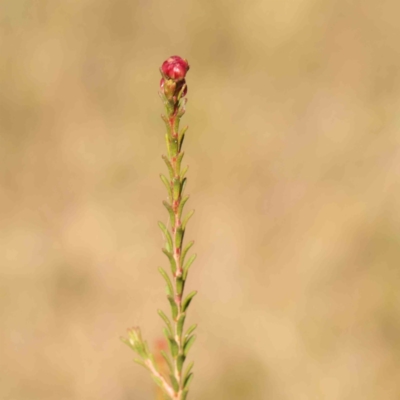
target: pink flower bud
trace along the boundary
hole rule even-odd
[[[178,56],[172,56],[165,61],[162,65],[161,70],[164,75],[169,79],[178,80],[184,79],[188,70],[189,70],[189,66],[188,61]]]

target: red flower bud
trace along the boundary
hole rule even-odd
[[[178,80],[184,79],[188,70],[189,70],[189,66],[188,61],[178,56],[172,56],[165,61],[162,65],[161,70],[164,75],[169,79]]]

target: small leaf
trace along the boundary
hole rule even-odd
[[[185,355],[181,354],[179,356],[178,354],[177,361],[177,368],[179,372],[180,373],[181,373],[185,359],[186,359]]]
[[[178,118],[181,118],[184,114],[186,110],[186,108],[187,98],[182,98],[179,104],[179,109],[177,114]]]
[[[169,120],[166,116],[162,115],[161,117],[163,120],[165,124],[167,130],[167,134],[172,137],[171,126]]]
[[[155,365],[156,365],[155,358],[153,354],[151,353],[149,353],[149,358],[152,364]]]
[[[178,139],[173,137],[169,139],[169,145],[171,159],[173,157],[176,157],[178,152]]]
[[[187,389],[189,387],[190,383],[192,380],[194,376],[193,373],[190,373],[186,378],[184,382],[184,388]]]
[[[168,258],[170,262],[171,270],[173,275],[175,275],[176,269],[176,263],[174,258],[171,252],[170,253],[167,249],[163,248],[162,250],[163,252]]]
[[[144,344],[139,342],[136,342],[134,345],[134,349],[143,359],[147,359],[148,358],[146,352],[145,347],[144,349]]]
[[[178,382],[173,374],[170,374],[170,377],[171,383],[175,392],[179,391],[179,386]]]
[[[162,174],[160,174],[160,177],[166,188],[170,199],[172,199],[172,192],[171,185],[167,178]]]
[[[149,348],[147,341],[143,341],[145,342],[143,343],[146,356],[147,360],[149,357],[150,359],[152,355]]]
[[[158,225],[164,234],[164,236],[167,242],[167,246],[166,247],[167,251],[172,252],[173,247],[173,243],[172,238],[170,233],[164,224],[160,221],[159,220]]]
[[[189,259],[185,265],[183,269],[183,279],[186,280],[189,269],[196,258],[197,256],[197,254],[193,254]]]
[[[184,152],[182,152],[178,155],[177,160],[176,170],[179,171],[180,171],[181,163],[184,156]]]
[[[171,372],[175,371],[174,370],[174,368],[172,363],[170,359],[164,350],[161,350],[160,352],[162,356],[166,362]]]
[[[184,377],[184,381],[185,381],[191,371],[194,364],[194,362],[191,362],[188,366],[185,372]]]
[[[182,99],[184,95],[185,91],[187,91],[187,85],[185,82],[182,86],[182,88],[180,90],[177,98],[179,102],[179,107],[182,103]]]
[[[184,138],[185,140],[185,135],[188,128],[188,126],[184,127],[181,131],[179,135],[179,150],[181,150],[183,144]]]
[[[184,168],[180,174],[181,179],[183,179],[186,173],[189,168],[188,164],[185,168],[184,166]]]
[[[169,343],[170,351],[173,357],[176,358],[178,354],[179,350],[177,342],[172,338],[169,338],[168,343]]]
[[[164,104],[166,108],[167,114],[168,115],[172,115],[174,111],[174,103],[170,101],[169,101],[165,96],[166,100]]]
[[[167,209],[168,213],[169,213],[171,226],[174,226],[175,222],[175,215],[173,210],[171,206],[168,202],[164,201],[163,200],[163,204],[166,209]]]
[[[177,334],[180,338],[182,335],[182,333],[185,320],[186,316],[186,313],[182,313],[179,318],[177,322]]]
[[[168,328],[164,327],[163,329],[163,333],[167,341],[168,343],[171,337],[170,330],[169,332]]]
[[[192,332],[197,328],[197,324],[192,324],[194,325],[191,325],[185,334],[185,340],[189,337]]]
[[[182,215],[183,208],[188,199],[189,199],[189,195],[188,195],[184,197],[180,203],[178,210],[178,215],[180,219],[181,217],[181,213]]]
[[[165,139],[167,148],[168,156],[171,157],[170,142],[170,136],[167,132],[165,135]]]
[[[182,395],[182,400],[186,400],[188,394],[188,390],[183,390]]]
[[[191,210],[185,217],[183,220],[182,225],[182,229],[185,230],[186,228],[186,226],[188,222],[193,215],[195,211],[196,210]]]
[[[156,311],[158,312],[158,313],[163,320],[167,326],[167,327],[169,330],[171,336],[173,336],[173,330],[172,325],[165,313],[161,310],[160,309]]]
[[[143,360],[137,358],[133,360],[135,362],[143,367],[147,369],[149,369],[147,365],[145,364]]]
[[[193,335],[186,340],[183,348],[185,356],[186,355],[187,355],[197,336]]]
[[[178,117],[179,118],[175,118],[174,123],[174,132],[178,132],[179,130],[180,118]],[[179,102],[180,104],[180,101]]]
[[[182,226],[180,226],[176,229],[175,238],[175,242],[176,248],[181,248],[182,243],[184,234],[184,230],[183,230]]]
[[[190,241],[192,242],[187,243],[182,252],[181,259],[181,263],[184,264],[185,256],[186,258],[187,253],[191,247],[192,247],[195,242],[194,241]]]
[[[181,275],[176,278],[176,290],[179,295],[182,295],[184,288],[184,283],[185,283]]]
[[[134,347],[130,342],[128,339],[121,337],[120,340],[125,344],[131,348],[132,350],[136,351]]]
[[[171,181],[174,176],[174,171],[172,166],[170,162],[166,156],[164,154],[162,157],[164,161],[167,166],[170,176]]]
[[[167,273],[163,268],[159,267],[158,270],[166,282],[167,284],[167,295],[171,295],[172,296],[174,292],[173,290],[173,286],[171,281]]]
[[[175,320],[178,314],[178,307],[174,300],[173,296],[167,296],[168,299],[170,303],[172,315],[174,320]]]
[[[163,386],[162,380],[158,377],[152,374],[151,375],[151,376],[154,381],[158,386],[162,388]]]
[[[185,176],[182,180],[181,185],[180,195],[182,196],[184,192],[185,187],[187,182],[187,178]]]
[[[197,293],[197,291],[192,291],[186,298],[183,303],[182,306],[182,312],[185,312],[193,298]]]
[[[173,199],[176,200],[178,199],[181,192],[181,184],[179,178],[174,178],[173,181]]]

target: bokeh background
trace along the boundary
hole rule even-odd
[[[192,268],[188,287],[200,291],[191,307],[189,322],[199,322],[198,339],[191,353],[196,363],[191,399],[312,400],[394,400],[400,398],[400,210],[400,47],[399,0],[255,0],[236,2],[225,0],[68,0],[4,0],[0,2],[0,222],[0,400],[154,400],[156,393],[148,372],[133,363],[134,354],[119,340],[129,326],[140,325],[151,345],[160,338],[162,322],[155,309],[168,309],[158,265],[168,265],[161,249],[163,241],[156,221],[168,219],[161,202],[167,195],[157,175],[166,169],[160,156],[164,151],[162,105],[158,97],[159,67],[167,57],[177,54],[190,60],[188,107],[183,121],[190,126],[185,144],[190,207],[197,209],[186,238],[196,240],[197,261]]]

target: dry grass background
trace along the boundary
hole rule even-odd
[[[129,326],[140,324],[151,344],[159,337],[162,325],[155,308],[167,308],[162,281],[155,268],[166,264],[157,220],[167,220],[161,202],[166,194],[157,174],[165,169],[160,155],[164,152],[162,106],[158,96],[159,66],[166,57],[177,53],[190,61],[187,123],[190,127],[186,145],[191,206],[196,209],[187,237],[195,239],[198,258],[191,271],[189,288],[200,290],[191,310],[190,322],[199,322],[198,340],[191,354],[196,363],[191,399],[312,400],[394,400],[400,398],[400,303],[399,299],[400,231],[400,113],[400,32],[398,0],[300,0],[206,1],[110,0],[0,0],[0,150],[1,154],[0,307],[0,400],[154,400],[154,386],[146,372],[132,362],[133,354],[118,340]]]

